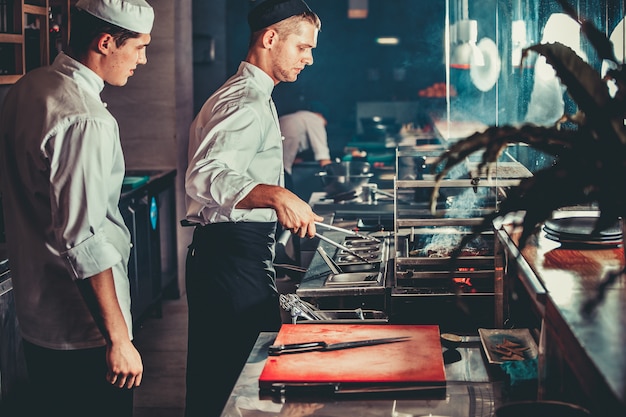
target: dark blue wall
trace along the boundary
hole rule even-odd
[[[329,132],[348,135],[354,130],[356,102],[364,101],[416,100],[419,90],[437,82],[445,82],[443,41],[445,1],[401,0],[369,0],[369,15],[367,19],[347,19],[348,0],[306,0],[309,5],[322,19],[322,29],[318,38],[318,46],[314,51],[314,65],[306,68],[295,83],[281,83],[275,88],[274,97],[279,113],[285,113],[297,106],[299,102],[315,100],[323,103],[330,110]],[[234,72],[247,51],[249,35],[246,18],[247,0],[228,0],[228,52],[227,65],[230,73]],[[396,46],[381,46],[374,43],[377,36],[398,36],[402,42]],[[404,72],[404,78],[400,80],[394,79],[394,72]]]

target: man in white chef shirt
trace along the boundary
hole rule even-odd
[[[319,163],[321,167],[330,164],[331,162],[326,129],[327,121],[322,111],[311,106],[311,110],[300,110],[280,116],[279,119],[280,126],[283,137],[283,161],[285,173],[285,183],[287,188],[293,190],[293,183],[291,179],[293,165],[298,163],[299,156],[306,152],[312,151],[313,159]]]
[[[72,12],[69,50],[58,55],[52,65],[33,70],[20,79],[8,92],[0,116],[0,173],[8,247],[18,319],[24,342],[24,350],[31,387],[27,404],[22,404],[24,415],[54,417],[132,416],[133,388],[140,385],[143,373],[142,359],[132,343],[132,324],[127,266],[130,250],[130,236],[118,208],[125,168],[117,123],[99,97],[104,85],[124,86],[139,65],[147,63],[146,52],[154,19],[154,10],[145,0],[79,0]]]
[[[219,416],[260,331],[279,329],[281,320],[273,266],[276,222],[299,236],[315,236],[315,221],[324,220],[313,212],[308,204],[283,187],[282,141],[277,114],[271,95],[275,85],[281,82],[294,82],[305,66],[313,64],[312,51],[316,46],[321,23],[303,0],[267,0],[255,2],[248,16],[251,38],[249,50],[238,71],[209,97],[190,127],[188,166],[185,177],[187,210],[186,221],[196,225],[186,264],[186,284],[189,316],[188,337],[186,416]]]

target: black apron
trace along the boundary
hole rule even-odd
[[[222,308],[234,313],[240,313],[271,297],[276,297],[275,271],[273,266],[276,222],[255,223],[241,222],[239,223],[218,223],[195,227],[192,244],[189,246],[187,275],[194,274],[194,280],[206,281],[199,285],[205,288],[209,285],[211,292],[203,294],[204,301],[212,301],[220,304]]]
[[[197,226],[187,256],[186,285],[188,305],[188,337],[186,391],[186,417],[216,416],[220,414],[258,336],[260,331],[277,331],[282,325],[273,265],[276,223],[218,223],[205,226]]]

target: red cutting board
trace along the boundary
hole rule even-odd
[[[269,390],[277,386],[300,386],[310,384],[336,383],[351,387],[431,386],[444,386],[446,382],[439,327],[435,325],[339,324],[283,324],[274,343],[275,345],[316,341],[324,341],[330,344],[360,340],[404,336],[410,336],[409,340],[401,342],[332,351],[319,351],[269,356],[265,364],[259,379],[260,390]]]

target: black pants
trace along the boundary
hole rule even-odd
[[[188,346],[186,388],[186,417],[202,416],[207,417],[219,416],[258,336],[260,331],[275,331],[280,328],[281,320],[272,262],[273,258],[275,223],[220,223],[196,228],[192,243],[189,247],[186,265],[186,287],[188,306]]]
[[[104,417],[133,417],[133,390],[116,388],[105,379],[107,370],[105,348],[74,350],[55,350],[43,348],[24,341],[24,351],[32,394],[22,409],[24,417],[83,417],[87,416]]]

